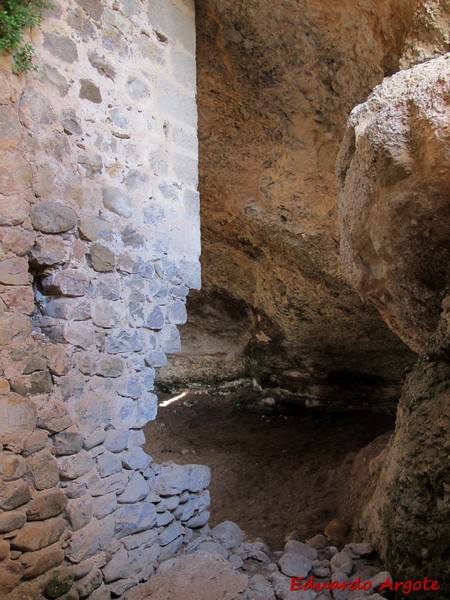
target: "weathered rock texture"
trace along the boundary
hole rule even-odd
[[[358,521],[359,528],[370,536],[385,558],[395,577],[401,579],[427,577],[440,579],[441,591],[436,596],[443,599],[448,595],[450,551],[450,482],[448,433],[450,426],[450,295],[449,241],[450,227],[450,54],[393,75],[377,88],[365,104],[354,109],[349,120],[349,128],[342,150],[338,169],[342,185],[341,208],[342,248],[344,263],[357,290],[376,305],[387,322],[416,350],[422,350],[420,358],[405,386],[398,409],[396,431],[387,448],[374,463],[374,486],[367,494],[368,502]]]
[[[340,263],[337,223],[338,191],[334,173],[335,161],[350,109],[365,99],[376,84],[418,55],[412,56],[419,29],[423,34],[420,58],[442,51],[449,39],[442,15],[444,3],[382,0],[376,3],[320,0],[297,2],[282,0],[275,5],[264,0],[202,0],[197,2],[199,91],[200,189],[202,197],[203,291],[189,298],[189,322],[183,330],[185,352],[157,375],[165,378],[216,379],[245,374],[256,377],[264,385],[285,387],[297,392],[301,399],[338,403],[340,398],[359,402],[362,397],[371,404],[398,397],[404,366],[413,360],[411,353],[390,332],[370,305],[362,303],[348,284]]]
[[[141,447],[145,441],[141,427],[156,415],[157,401],[152,389],[155,372],[180,345],[177,326],[186,320],[185,299],[190,288],[200,287],[200,252],[195,85],[195,36],[193,4],[188,0],[103,2],[60,2],[48,13],[41,30],[32,32],[38,72],[24,76],[12,75],[9,56],[1,57],[0,126],[0,534],[0,587],[2,598],[80,598],[109,599],[152,574],[156,560],[168,557],[207,520],[209,469],[199,466],[156,465]]]
[[[436,329],[442,300],[450,286],[450,160],[450,121],[449,100],[450,54],[394,75],[374,91],[369,100],[352,111],[339,159],[338,174],[342,184],[340,211],[341,223],[341,251],[343,262],[353,284],[363,299],[372,301],[389,325],[414,351],[421,351],[425,342]]]

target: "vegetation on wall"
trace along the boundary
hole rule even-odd
[[[44,12],[46,9],[53,8],[53,5],[45,0],[0,0],[0,54],[4,54],[11,53],[13,58],[13,71],[18,73],[21,72],[28,72],[37,68],[33,63],[34,47],[29,43],[24,43],[24,29],[36,27],[40,25],[44,18]]]

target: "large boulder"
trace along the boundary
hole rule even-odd
[[[338,174],[341,184],[340,206],[341,252],[348,275],[362,298],[373,303],[391,328],[416,352],[420,352],[425,342],[437,327],[442,300],[450,286],[450,163],[450,53],[396,74],[379,85],[365,103],[358,106],[351,113],[346,134],[338,159]]]

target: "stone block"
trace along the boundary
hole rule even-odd
[[[2,483],[0,480],[0,508],[9,511],[21,506],[30,500],[31,496],[29,486],[25,481],[17,481],[6,483]]]
[[[225,521],[215,526],[211,531],[211,535],[218,541],[227,548],[237,547],[241,545],[244,540],[244,533],[237,524],[231,521]]]
[[[93,516],[93,501],[87,494],[76,499],[69,500],[66,510],[67,515],[72,531],[77,531],[88,525]]]
[[[55,543],[62,535],[66,529],[66,521],[62,518],[59,517],[40,522],[26,523],[11,542],[11,546],[16,549],[29,552],[33,552],[49,546]]]
[[[167,325],[162,329],[160,338],[161,348],[164,352],[169,354],[174,353],[179,353],[181,350],[181,344],[180,335],[178,329],[175,325]]]
[[[105,440],[106,436],[106,432],[102,426],[95,430],[95,431],[85,438],[83,446],[87,450],[94,448],[102,444]]]
[[[52,434],[58,433],[68,428],[72,425],[72,420],[66,407],[61,402],[51,402],[40,409],[37,423],[38,427],[46,430]]]
[[[76,432],[65,431],[55,435],[53,439],[55,450],[55,454],[59,456],[77,454],[82,449],[83,445],[83,436]]]
[[[161,532],[158,537],[159,544],[162,546],[166,546],[178,537],[184,534],[185,530],[179,521],[175,521]]]
[[[144,502],[136,504],[129,504],[123,505],[115,512],[116,520],[116,536],[120,538],[144,531],[153,527],[156,522],[156,515],[157,515],[155,507],[152,503]]]
[[[151,95],[149,86],[141,79],[137,77],[129,77],[127,81],[126,88],[127,92],[131,98],[138,101],[143,100],[150,101]]]
[[[46,233],[61,233],[71,230],[77,223],[77,215],[73,209],[58,202],[40,202],[31,206],[30,216],[33,227],[37,230]]]
[[[124,490],[128,482],[128,475],[122,471],[118,473],[111,475],[100,480],[90,488],[90,492],[93,497],[102,496],[106,495],[112,492],[118,492]]]
[[[49,266],[64,263],[68,261],[70,256],[69,249],[61,238],[53,236],[39,236],[36,240],[34,245],[31,250],[32,262],[39,266]]]
[[[50,600],[58,598],[63,599],[65,595],[68,599],[72,600],[73,597],[77,598],[78,595],[75,590],[71,590],[74,579],[69,567],[65,566],[60,566],[50,571],[46,576],[46,582],[43,591],[44,597],[50,599]]]
[[[8,541],[1,539],[0,540],[0,562],[10,558],[10,545]]]
[[[23,569],[23,579],[32,579],[40,575],[61,564],[64,559],[64,551],[59,543],[56,543],[41,550],[30,552],[26,552],[20,556],[20,563]]]
[[[79,99],[85,99],[93,103],[98,104],[102,102],[102,98],[100,88],[91,80],[80,78],[80,84]]]
[[[195,27],[193,15],[188,15],[177,6],[173,4],[168,5],[164,0],[153,0],[148,6],[148,10],[149,20],[152,28],[168,37],[171,43],[180,44],[185,50],[194,56],[196,47],[195,32]]]
[[[10,195],[10,193],[21,194],[26,192],[30,187],[32,182],[33,176],[29,162],[17,152],[10,152],[6,151],[2,153],[2,169],[0,172],[0,188],[3,193]]]
[[[139,470],[142,472],[150,463],[152,459],[149,455],[140,448],[136,448],[125,451],[121,456],[122,464],[126,469]]]
[[[106,356],[100,360],[95,374],[105,377],[110,377],[114,378],[121,376],[124,370],[124,364],[123,360],[119,357],[113,356]]]
[[[95,333],[90,325],[78,322],[67,322],[64,326],[63,333],[64,339],[69,343],[75,346],[85,349],[92,348],[95,344]]]
[[[318,558],[318,553],[316,549],[308,545],[296,540],[288,540],[284,548],[284,553],[300,554],[304,556],[310,560],[314,561]]]
[[[42,284],[44,291],[49,294],[61,294],[62,296],[75,297],[87,296],[89,292],[89,281],[86,275],[80,271],[72,269],[66,269],[68,270],[58,271],[47,276],[42,279]]]
[[[92,592],[100,587],[103,582],[102,570],[98,569],[92,569],[88,575],[81,579],[76,582],[75,586],[81,598],[91,597]]]
[[[161,113],[166,114],[169,118],[173,118],[181,121],[189,125],[195,129],[197,126],[197,109],[194,95],[187,95],[181,88],[175,86],[169,81],[159,78],[156,82],[156,91],[158,106]]]
[[[167,511],[162,513],[158,512],[157,517],[156,525],[157,527],[166,526],[172,522],[174,521],[175,517],[170,511]]]
[[[0,225],[4,226],[9,225],[19,225],[28,217],[30,208],[29,203],[18,196],[6,196],[0,195]]]
[[[100,243],[93,243],[90,248],[89,252],[89,256],[92,267],[95,271],[100,272],[107,272],[115,270],[115,256],[111,249],[104,245]]]
[[[0,563],[0,588],[3,594],[7,594],[9,592],[14,589],[19,582],[22,576],[22,569],[20,563],[17,561],[9,560],[5,560]]]
[[[143,326],[150,329],[155,330],[160,330],[164,325],[165,318],[162,309],[158,306],[154,306],[151,310],[145,319]]]
[[[280,569],[283,574],[289,577],[306,577],[312,568],[313,564],[311,560],[299,554],[286,553],[279,559],[278,564]]]
[[[32,329],[30,319],[25,315],[18,313],[3,313],[0,322],[0,345],[5,346],[27,338],[30,336]],[[2,428],[0,424],[0,432]]]
[[[163,498],[156,506],[157,513],[158,512],[171,511],[175,510],[178,506],[180,502],[180,500],[178,496],[168,496],[170,497]]]
[[[187,465],[181,466],[170,462],[162,464],[162,472],[156,477],[154,491],[163,496],[180,495],[183,491],[188,490],[191,492],[197,492],[205,488],[209,485],[211,474],[209,467],[201,465]]]
[[[95,241],[101,239],[108,240],[112,239],[112,224],[109,222],[94,215],[92,216],[81,218],[79,225],[79,233],[82,238],[89,241]]]
[[[182,324],[186,323],[187,317],[185,302],[181,300],[176,300],[167,308],[167,314],[169,322],[175,324]]]
[[[94,520],[82,529],[72,533],[67,545],[66,554],[66,558],[73,563],[78,563],[95,555],[98,551],[100,547],[99,528]]]
[[[205,510],[193,516],[187,521],[183,524],[187,527],[194,529],[202,527],[208,523],[210,516],[210,512],[207,510]]]
[[[125,490],[117,496],[117,500],[119,504],[132,503],[136,503],[146,498],[149,491],[149,487],[147,482],[139,472],[135,471],[131,477]]]
[[[37,490],[43,490],[55,487],[59,482],[59,474],[58,463],[52,455],[49,449],[44,449],[38,453],[34,454],[28,459],[28,463],[35,486]]]
[[[143,350],[144,344],[141,334],[137,331],[131,332],[121,331],[116,335],[110,334],[106,341],[105,348],[106,352],[113,354],[133,352],[139,352]]]
[[[94,498],[93,503],[93,516],[100,520],[114,512],[117,507],[116,493],[112,492],[104,496]]]
[[[21,286],[30,284],[30,277],[28,267],[28,263],[27,258],[15,257],[2,260],[0,263],[0,283],[7,285],[17,285]]]
[[[149,530],[126,537],[122,538],[121,541],[127,550],[131,550],[136,549],[143,547],[152,545],[156,542],[158,535],[154,528]]]
[[[89,303],[85,300],[70,298],[55,298],[46,303],[43,308],[44,314],[52,318],[79,321],[87,320],[91,316]]]
[[[19,479],[25,474],[26,468],[26,461],[22,457],[15,454],[11,454],[3,452],[0,456],[0,477],[5,481],[11,481]]]
[[[126,429],[117,430],[111,429],[106,432],[106,437],[104,443],[105,448],[110,451],[116,453],[121,452],[127,448],[129,440],[130,435],[130,431]]]
[[[102,569],[105,582],[109,583],[118,579],[125,578],[130,574],[128,571],[128,554],[127,550],[122,546],[113,556],[111,560]]]
[[[34,403],[23,397],[13,393],[0,395],[0,438],[2,433],[10,433],[32,431],[36,428],[37,412]]]
[[[97,456],[94,460],[98,473],[102,478],[118,473],[122,470],[122,462],[120,456],[107,451]]]
[[[26,438],[23,448],[22,455],[25,457],[29,456],[43,449],[47,445],[48,439],[48,432],[40,430],[35,430],[30,436]]]
[[[66,479],[76,479],[84,475],[90,471],[94,465],[92,458],[86,451],[82,450],[78,454],[57,459],[60,471],[61,478]]]
[[[103,203],[106,209],[120,216],[127,218],[131,217],[132,213],[131,202],[128,196],[127,196],[118,188],[110,186],[102,188]]]
[[[8,106],[0,106],[0,142],[15,142],[19,141],[22,134],[22,128],[16,110]]]
[[[60,489],[51,489],[53,490],[44,491],[36,494],[26,507],[26,516],[28,521],[37,521],[46,520],[50,518],[58,516],[66,507],[68,501],[66,496]]]
[[[54,33],[48,32],[44,34],[44,48],[50,52],[54,56],[65,62],[70,63],[75,62],[78,58],[77,46],[70,38]]]
[[[24,512],[11,510],[0,514],[0,534],[7,533],[21,528],[25,524],[26,520],[26,516]]]
[[[96,300],[92,304],[92,317],[94,324],[100,327],[105,328],[109,328],[113,327],[116,323],[118,319],[118,315],[114,305],[108,300]]]

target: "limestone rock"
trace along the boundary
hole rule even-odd
[[[102,191],[103,197],[103,203],[106,208],[117,215],[122,216],[126,218],[130,217],[132,213],[131,208],[131,203],[129,199],[119,188],[111,187],[104,187]]]
[[[69,207],[57,202],[41,202],[32,206],[30,213],[31,222],[34,228],[45,233],[60,233],[68,231],[77,225],[77,216],[74,210]]]
[[[300,554],[313,561],[317,559],[318,553],[316,549],[307,544],[305,544],[296,540],[288,540],[284,548],[284,553]]]
[[[352,111],[338,162],[338,172],[341,182],[341,251],[345,266],[352,282],[362,297],[372,302],[392,329],[418,353],[428,338],[436,329],[443,295],[450,284],[450,248],[448,243],[450,208],[450,166],[446,157],[450,147],[448,89],[447,82],[450,75],[450,56],[446,55],[397,73],[377,87],[367,101]]]
[[[44,490],[56,486],[59,481],[59,473],[57,461],[55,459],[52,455],[49,449],[47,449],[32,455],[28,460],[35,487],[39,490]]]
[[[28,265],[26,259],[17,257],[19,258],[10,258],[0,261],[0,283],[7,285],[27,285],[30,283],[30,279],[28,271]]]
[[[10,394],[0,395],[0,442],[2,434],[10,434],[16,432],[20,432],[33,431],[36,425],[37,413],[34,403],[27,399],[14,393],[8,393]]]
[[[66,522],[61,518],[55,518],[40,522],[26,523],[11,542],[12,547],[23,551],[32,552],[40,550],[49,546],[58,540],[62,535],[66,528]]]
[[[106,246],[99,243],[95,243],[91,245],[89,252],[89,256],[91,261],[92,267],[95,271],[102,272],[108,272],[114,270],[115,266],[115,256],[113,252]]]
[[[312,568],[312,561],[302,555],[298,554],[286,553],[279,559],[278,563],[283,574],[289,577],[306,577]]]
[[[0,196],[0,225],[17,225],[23,222],[28,217],[29,211],[29,204],[21,198],[16,196]]]
[[[227,548],[230,548],[240,546],[244,540],[244,533],[237,524],[230,521],[225,521],[215,526],[211,531],[211,535],[219,541],[223,545]]]
[[[95,241],[99,239],[108,239],[111,237],[112,227],[111,223],[96,216],[91,216],[82,218],[80,219],[79,229],[80,235],[85,239],[89,241]]]
[[[82,449],[83,445],[83,436],[76,432],[65,431],[55,435],[53,439],[55,447],[55,453],[57,456],[66,455],[76,454]]]
[[[32,579],[43,573],[45,573],[62,563],[64,559],[64,551],[58,543],[54,544],[36,552],[26,552],[20,557],[20,562],[24,571],[23,577],[26,579]]]
[[[58,516],[66,507],[68,501],[66,496],[60,489],[51,489],[53,490],[44,491],[36,494],[26,507],[26,516],[28,521],[37,521],[46,520],[50,518]]]
[[[0,456],[0,477],[5,481],[11,481],[16,480],[20,478],[25,474],[26,468],[26,463],[24,459],[20,456],[14,454],[10,454],[2,453]]]
[[[7,533],[16,529],[20,529],[24,525],[26,521],[26,516],[24,512],[11,510],[0,514],[0,533]]]

